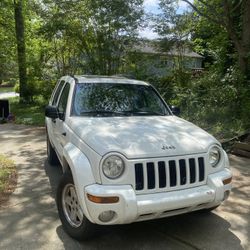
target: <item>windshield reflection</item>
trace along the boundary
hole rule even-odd
[[[140,116],[145,115],[170,115],[165,105],[153,88],[151,86],[143,85],[126,84],[110,83],[78,83],[76,87],[72,110],[72,114],[76,116],[127,116],[136,115]]]

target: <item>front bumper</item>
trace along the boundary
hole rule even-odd
[[[231,183],[224,185],[222,181],[232,177],[231,171],[228,169],[221,170],[223,171],[208,175],[207,184],[197,187],[175,191],[147,194],[136,194],[133,188],[129,185],[101,185],[95,184],[85,187],[85,202],[87,210],[85,214],[92,223],[107,225],[110,224],[125,224],[140,221],[166,217],[179,214],[212,207],[219,205],[226,198],[232,187]],[[104,204],[94,203],[87,198],[87,194],[100,197],[104,197],[115,196],[119,197],[119,201],[115,203]],[[106,211],[113,211],[115,215],[110,221],[104,223],[99,219],[99,215]]]

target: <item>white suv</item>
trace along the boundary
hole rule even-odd
[[[58,82],[46,110],[46,119],[48,160],[51,165],[61,163],[63,170],[63,175],[57,190],[57,203],[59,214],[63,227],[68,234],[77,239],[87,238],[92,232],[93,224],[109,225],[114,224],[122,224],[165,217],[203,209],[211,210],[221,204],[228,196],[231,189],[232,174],[229,168],[228,157],[217,140],[206,132],[194,125],[174,115],[171,110],[153,87],[148,83],[120,77],[88,76],[64,76]]]

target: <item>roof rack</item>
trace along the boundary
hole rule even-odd
[[[110,77],[119,78],[128,78],[128,76],[124,74],[115,74],[117,75],[113,75]]]
[[[94,78],[117,78],[122,79],[127,78],[129,78],[124,75],[109,75],[111,76],[105,75],[78,75],[76,76],[71,76],[75,78],[76,77]]]
[[[136,79],[134,75],[130,74],[118,74],[113,76],[118,77],[130,79]]]

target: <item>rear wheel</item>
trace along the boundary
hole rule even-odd
[[[56,198],[59,215],[64,229],[72,238],[79,240],[85,240],[92,236],[94,231],[94,226],[84,215],[80,205],[78,199],[75,187],[71,173],[64,173],[64,174],[59,184],[57,191],[57,196]]]
[[[50,165],[59,165],[59,161],[55,151],[50,142],[49,136],[47,134],[47,151],[48,161]]]

